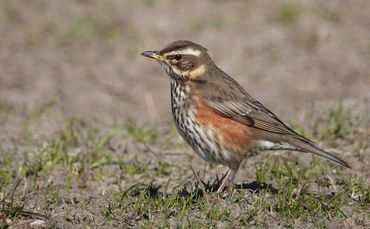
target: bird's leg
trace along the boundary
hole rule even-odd
[[[224,187],[225,187],[228,180],[228,179],[231,169],[229,169],[225,175],[222,180],[222,182],[217,191],[219,193],[223,191]]]
[[[220,186],[217,191],[219,193],[223,191],[225,187],[227,187],[231,185],[233,185],[233,183],[237,170],[237,168],[230,168],[227,173],[225,177],[224,177]]]

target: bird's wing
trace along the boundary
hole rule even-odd
[[[278,117],[269,110],[262,104],[248,94],[242,87],[235,83],[235,89],[224,91],[220,86],[218,91],[209,91],[205,97],[208,106],[216,113],[226,118],[229,118],[249,126],[265,131],[277,134],[294,136],[296,138],[309,142],[311,141],[298,134],[281,121]]]
[[[250,126],[266,131],[278,134],[293,134],[291,130],[284,124],[272,113],[265,108],[262,104],[244,100],[236,100],[224,99],[220,97],[214,97],[212,96],[207,98],[207,103],[210,108],[216,113],[226,118],[229,118],[244,124]]]
[[[224,117],[229,118],[249,126],[251,126],[261,130],[276,134],[288,136],[290,137],[288,143],[304,152],[310,152],[338,163],[348,168],[352,168],[349,164],[330,152],[325,151],[314,145],[312,141],[300,135],[286,125],[280,120],[270,111],[260,103],[251,97],[247,98],[248,101],[232,101],[223,99],[219,97],[211,97],[206,101],[211,109],[218,114]]]

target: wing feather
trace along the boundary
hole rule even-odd
[[[289,135],[295,135],[299,136],[291,129],[287,126],[280,120],[270,111],[259,102],[248,97],[240,99],[228,100],[220,97],[215,97],[209,96],[206,100],[209,107],[215,112],[220,115],[224,117],[229,118],[249,126],[252,126],[261,130],[278,134]]]

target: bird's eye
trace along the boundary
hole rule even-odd
[[[174,59],[178,61],[181,60],[182,56],[183,55],[177,54],[175,56],[174,54]]]

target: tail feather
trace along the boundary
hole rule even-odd
[[[309,152],[320,156],[335,162],[343,166],[348,168],[352,168],[349,164],[332,153],[326,151],[322,149],[321,149],[310,142],[307,142],[303,140],[299,139],[296,139],[289,144],[291,144],[296,147],[300,149],[305,152]]]

